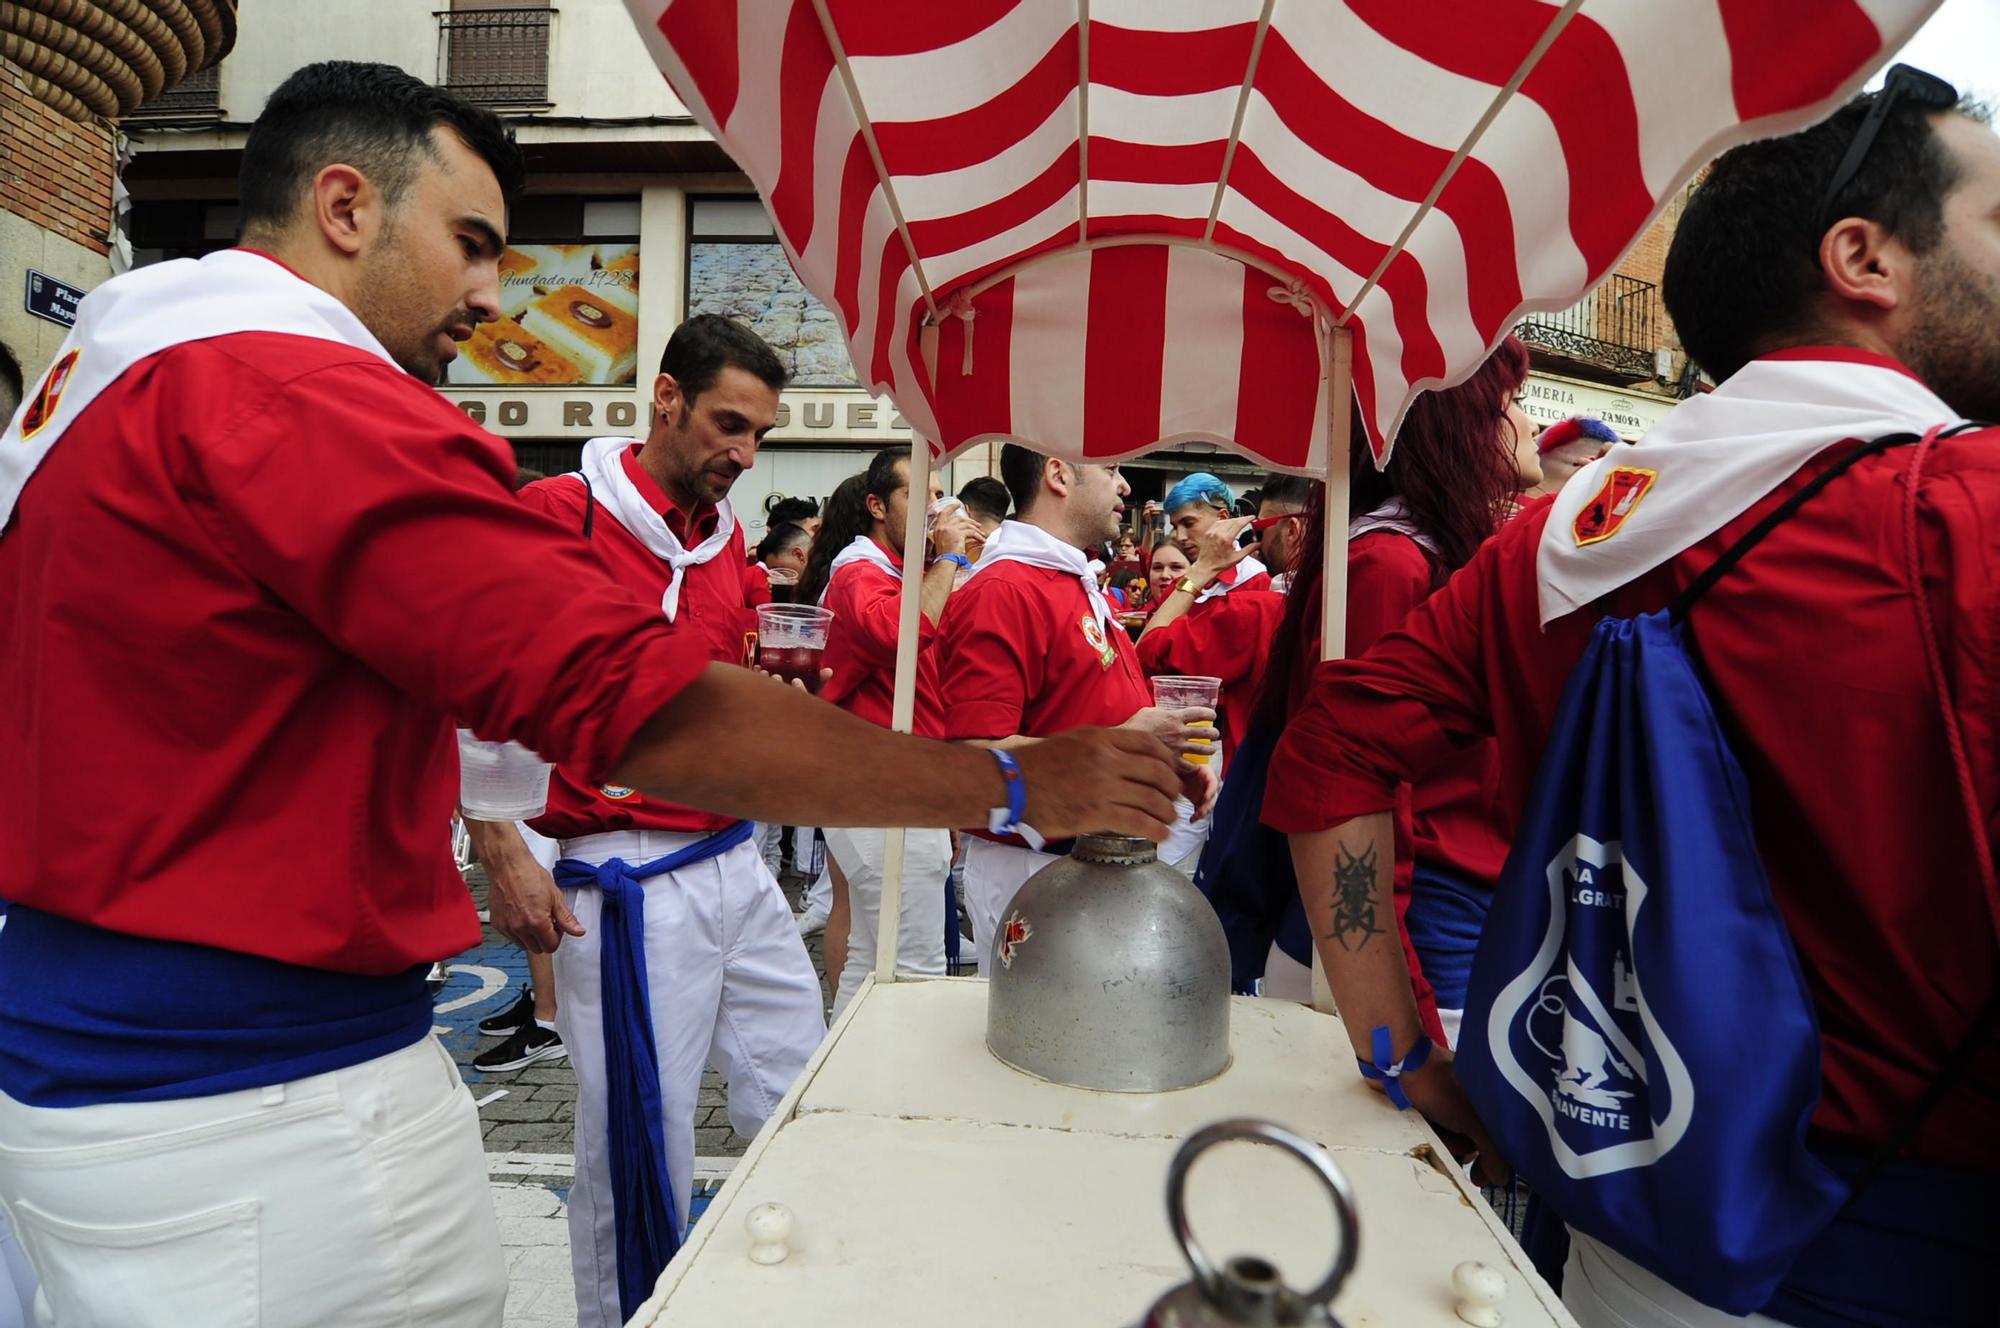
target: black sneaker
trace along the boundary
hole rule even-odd
[[[559,1035],[553,1030],[544,1028],[531,1021],[528,1026],[517,1031],[497,1046],[473,1059],[472,1067],[483,1073],[490,1073],[517,1070],[542,1061],[566,1058],[567,1051]]]
[[[511,1034],[534,1024],[534,995],[531,987],[523,986],[521,996],[503,1011],[480,1021],[477,1030],[484,1036],[501,1036]]]

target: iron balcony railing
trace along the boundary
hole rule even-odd
[[[1517,329],[1522,339],[1532,346],[1576,362],[1639,378],[1651,378],[1657,374],[1656,350],[1663,343],[1664,325],[1657,284],[1614,273],[1581,301],[1565,310],[1527,314]]]
[[[545,105],[548,100],[548,67],[552,8],[518,8],[460,9],[438,13],[443,49],[444,84],[450,91],[470,101],[485,105]]]

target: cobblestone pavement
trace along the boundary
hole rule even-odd
[[[527,976],[524,956],[485,924],[480,946],[451,961],[449,979],[435,1000],[437,1035],[452,1054],[479,1107],[494,1200],[511,1280],[504,1328],[574,1328],[575,1318],[565,1206],[572,1173],[572,1138],[576,1093],[575,1078],[566,1061],[544,1062],[513,1073],[483,1074],[471,1067],[472,1058],[498,1040],[479,1037],[476,1023],[512,1003]],[[730,1129],[722,1080],[711,1070],[704,1075],[696,1130],[695,1219],[748,1142]],[[466,873],[476,904],[485,918],[487,880],[476,865]],[[781,880],[795,910],[808,882],[789,872]],[[826,992],[821,935],[808,939],[808,949]]]

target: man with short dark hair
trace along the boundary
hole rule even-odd
[[[1802,1112],[1752,1118],[1770,1096],[1727,1081],[1673,1087],[1674,1113],[1707,1112],[1706,1125],[1663,1145],[1658,1120],[1598,1110],[1627,1135],[1625,1165],[1666,1167],[1738,1120],[1756,1119],[1756,1195],[1730,1212],[1706,1211],[1695,1187],[1573,1240],[1563,1295],[1584,1327],[1857,1322],[1967,1325],[1989,1321],[1996,1232],[1987,1197],[2000,1162],[2000,1049],[1989,1035],[1997,976],[1991,833],[2000,780],[1993,687],[2000,650],[2000,431],[1960,429],[1962,419],[2000,419],[2000,141],[1947,86],[1899,66],[1885,86],[1803,132],[1737,147],[1716,161],[1681,217],[1665,269],[1664,300],[1687,347],[1720,385],[1577,474],[1552,503],[1530,508],[1365,657],[1324,665],[1276,751],[1264,820],[1289,833],[1312,928],[1357,1055],[1442,1128],[1486,1142],[1447,1052],[1424,1044],[1393,920],[1389,810],[1401,782],[1418,782],[1464,742],[1498,737],[1502,812],[1519,823],[1556,730],[1564,693],[1607,613],[1632,632],[1712,569],[1721,576],[1678,622],[1699,647],[1701,685],[1721,729],[1672,746],[1706,750],[1725,735],[1739,765],[1739,804],[1705,819],[1746,827],[1794,961],[1775,973],[1742,973],[1699,928],[1666,940],[1707,985],[1772,978],[1769,1006],[1804,1000],[1802,1047],[1767,1035],[1768,1009],[1740,1008],[1741,1027],[1685,1030],[1690,1038],[1751,1039],[1754,1057],[1797,1056],[1806,1068]],[[1758,1210],[1804,1178],[1827,1187],[1813,1225],[1759,1220],[1760,1236],[1793,1240],[1775,1290],[1747,1319],[1699,1304],[1683,1282],[1625,1255],[1637,1224],[1707,1230]],[[1534,1111],[1631,1102],[1647,1064],[1674,1072],[1658,1042],[1612,1064],[1571,1020],[1567,1101],[1529,1100]],[[1665,980],[1631,969],[1590,1009],[1615,1038],[1660,1012]],[[1639,911],[1638,889],[1593,898],[1575,873],[1560,894]],[[1472,1055],[1513,1056],[1480,1019],[1466,1021]],[[1515,1151],[1549,1149],[1553,1120],[1503,1143]],[[1718,561],[1768,519],[1775,523],[1739,564]],[[1599,1175],[1603,1150],[1577,1156],[1570,1178]],[[1548,998],[1526,969],[1506,999]]]
[[[528,826],[560,843],[563,895],[509,820],[466,822],[491,882],[489,905],[495,928],[511,936],[552,915],[567,935],[554,952],[557,1026],[577,1077],[576,1170],[568,1208],[579,1323],[616,1326],[630,1314],[619,1294],[633,1257],[620,1249],[620,1226],[636,1219],[614,1202],[616,1139],[628,1114],[664,1136],[672,1205],[666,1216],[684,1228],[692,1192],[695,1117],[703,1068],[712,1064],[727,1080],[731,1124],[743,1137],[753,1137],[819,1044],[825,1029],[819,982],[780,887],[764,862],[749,821],[662,801],[558,762],[550,780],[547,809]],[[669,339],[652,392],[652,427],[644,440],[605,436],[585,444],[581,470],[524,488],[522,502],[582,537],[606,574],[644,601],[657,604],[671,631],[723,664],[753,664],[761,573],[746,564],[744,534],[726,497],[774,423],[786,372],[774,352],[750,329],[718,314],[702,314],[683,323]],[[622,943],[615,928],[607,933],[606,873],[622,872],[644,896],[644,1007],[624,1010],[606,996],[606,947]],[[633,1097],[615,1039],[633,1018],[648,1019],[658,1115]],[[669,859],[679,865],[635,876],[637,866]]]
[[[732,666],[606,577],[580,535],[515,501],[511,453],[430,386],[477,323],[499,316],[498,263],[520,158],[497,118],[390,66],[333,62],[304,68],[274,91],[244,150],[244,247],[115,276],[83,299],[72,334],[0,442],[0,807],[0,891],[12,901],[0,953],[0,1204],[67,1235],[27,1241],[58,1321],[139,1324],[493,1325],[507,1285],[474,1105],[432,1030],[428,967],[477,943],[480,929],[444,835],[457,783],[452,720],[558,760],[588,778],[739,815],[793,815],[827,824],[950,823],[1013,805],[1013,781],[990,754],[891,734]],[[1175,782],[1165,745],[1130,734],[1085,734],[1015,754],[1031,815],[1073,831],[1106,821],[1162,835]],[[624,1169],[663,1189],[653,1141],[638,1139]],[[705,490],[732,477],[726,448],[689,478]],[[554,908],[516,934],[553,946]],[[778,734],[796,746],[781,769],[765,758]]]
[[[1012,502],[1005,485],[988,474],[982,474],[965,481],[958,491],[958,502],[962,502],[980,529],[980,539],[966,549],[966,557],[977,563],[987,542],[1005,519]]]
[[[1090,568],[1087,550],[1116,535],[1130,489],[1115,466],[1066,462],[1014,444],[1003,445],[999,467],[1017,513],[992,536],[969,581],[948,602],[934,650],[943,736],[1008,749],[1084,724],[1116,724],[1157,734],[1186,751],[1208,750],[1189,741],[1211,735],[1191,725],[1214,718],[1209,708],[1156,709],[1131,641],[1119,625]],[[1029,823],[1025,830],[969,823],[963,898],[979,960],[984,963],[1010,900],[1027,878],[1068,848]],[[1199,814],[1205,814],[1215,786],[1207,767],[1183,766]],[[1183,814],[1161,852],[1162,861],[1179,861],[1188,818]]]
[[[1268,564],[1252,554],[1264,548],[1263,538],[1248,547],[1238,542],[1254,518],[1230,516],[1232,501],[1227,485],[1213,475],[1198,471],[1174,485],[1163,501],[1175,542],[1190,561],[1189,570],[1172,587],[1161,587],[1161,606],[1153,611],[1139,639],[1139,659],[1148,676],[1192,675],[1221,677],[1222,772],[1248,729],[1271,642],[1283,615],[1284,599],[1271,588],[1274,576],[1291,571],[1289,564]],[[1282,552],[1291,552],[1291,544],[1274,540]],[[1278,525],[1300,525],[1299,520],[1281,520]]]

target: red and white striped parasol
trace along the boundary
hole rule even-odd
[[[1836,107],[1914,33],[1938,0],[809,0],[627,0],[673,89],[755,182],[800,279],[840,320],[861,383],[889,396],[931,446],[912,455],[918,492],[931,462],[982,441],[1014,440],[1069,459],[1113,460],[1185,440],[1218,443],[1277,468],[1327,476],[1329,511],[1344,512],[1351,391],[1379,464],[1416,393],[1465,378],[1525,311],[1567,308],[1605,275],[1687,178],[1731,143],[1799,129]],[[1339,653],[1345,614],[1341,540],[1327,539],[1326,649]],[[905,601],[895,723],[909,728],[917,605],[913,578]],[[893,969],[899,836],[891,836],[878,974]]]
[[[861,382],[890,397],[941,457],[980,441],[1011,438],[1054,453],[1111,460],[1187,439],[1221,443],[1280,469],[1324,474],[1331,431],[1323,384],[1333,329],[1352,329],[1354,392],[1379,459],[1416,392],[1462,379],[1526,310],[1566,308],[1606,274],[1677,188],[1728,143],[1801,127],[1845,98],[1919,26],[1937,0],[1073,0],[629,0],[652,51],[677,93],[755,182],[800,278],[840,319]]]

